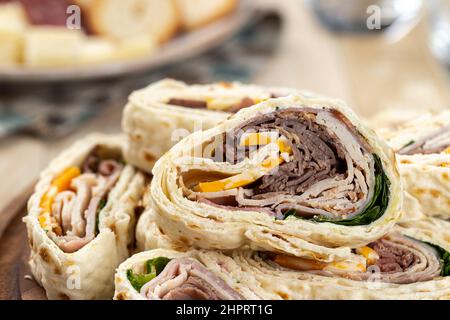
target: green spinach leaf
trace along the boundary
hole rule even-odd
[[[148,282],[154,278],[162,272],[166,266],[171,260],[171,259],[164,257],[158,257],[153,259],[147,260],[145,263],[146,273],[140,274],[134,273],[132,269],[127,269],[127,278],[135,289],[138,291]]]
[[[156,273],[156,275],[159,275],[164,269],[171,259],[164,257],[156,257],[158,258],[151,259],[146,261],[147,274],[148,273]]]
[[[290,216],[295,216],[296,214],[296,210],[294,209],[290,209],[288,210],[284,213],[283,214],[283,220],[289,217]],[[298,218],[302,218],[300,217],[295,217]]]
[[[421,241],[432,247],[436,250],[440,258],[442,265],[442,267],[441,276],[445,277],[446,276],[450,276],[450,253],[446,250],[438,245],[432,244],[432,243]]]
[[[366,207],[361,213],[350,219],[338,220],[323,219],[323,217],[319,217],[315,218],[316,221],[323,222],[325,221],[341,225],[351,226],[366,225],[371,223],[381,217],[387,208],[389,201],[390,181],[384,172],[380,158],[375,154],[373,154],[375,162],[375,188],[373,196],[371,200]]]
[[[375,184],[373,197],[361,213],[350,219],[335,220],[322,216],[315,216],[312,220],[319,222],[328,222],[336,224],[349,226],[366,225],[371,223],[381,217],[387,208],[389,201],[390,181],[384,172],[380,158],[375,153],[373,155],[375,162]],[[284,219],[291,215],[295,216],[295,209],[289,209],[284,215]]]
[[[105,198],[104,198],[100,200],[98,206],[96,213],[96,217],[95,234],[97,235],[99,232],[99,214],[102,209],[106,206],[106,202],[107,202]]]
[[[138,291],[141,289],[143,285],[144,285],[151,280],[156,277],[156,273],[144,274],[140,274],[134,273],[132,269],[128,269],[127,272],[127,277],[133,287]]]
[[[400,148],[400,150],[401,150],[415,143],[415,142],[416,141],[412,140],[410,141]]]

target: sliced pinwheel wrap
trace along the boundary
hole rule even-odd
[[[314,266],[313,271],[310,266],[295,257],[272,256],[265,253],[246,251],[236,251],[233,255],[234,261],[241,267],[244,272],[253,274],[264,290],[272,293],[271,299],[398,299],[450,299],[450,246],[448,235],[450,223],[432,217],[421,221],[412,221],[406,225],[397,227],[389,234],[365,247],[356,250],[369,257],[365,272],[346,271],[340,266]]]
[[[181,141],[159,160],[153,170],[154,177],[151,186],[151,194],[154,202],[155,220],[160,230],[171,238],[177,245],[194,246],[206,249],[236,249],[247,245],[254,249],[281,252],[326,262],[349,259],[352,255],[350,247],[362,246],[381,237],[391,229],[399,215],[402,196],[394,153],[373,131],[364,126],[354,113],[341,102],[298,94],[283,98],[271,99],[240,111],[229,119],[209,130],[196,132]]]
[[[224,82],[202,85],[191,85],[171,79],[164,79],[131,94],[123,115],[123,130],[127,136],[127,142],[125,156],[128,162],[150,173],[155,162],[176,143],[189,134],[195,131],[209,129],[239,110],[275,96],[285,96],[294,90],[282,88],[269,88],[253,85],[247,85],[236,82],[228,83]]]
[[[385,138],[397,153],[398,166],[405,191],[404,203],[402,212],[404,220],[419,219],[425,216],[435,216],[450,220],[450,111],[444,111],[439,113],[427,113],[411,121],[401,124],[394,128],[379,129],[381,136]]]
[[[49,299],[105,299],[112,298],[114,290],[114,276],[115,268],[128,257],[134,242],[135,212],[140,210],[145,204],[141,201],[148,182],[146,175],[123,161],[123,136],[92,135],[77,142],[71,147],[60,154],[42,173],[28,204],[28,215],[23,219],[26,224],[31,251],[30,264],[34,278],[43,286]]]
[[[348,260],[328,263],[306,259],[284,254],[264,251],[238,250],[224,252],[181,249],[159,249],[147,251],[134,256],[120,266],[116,275],[116,299],[272,299],[450,299],[450,251],[449,237],[450,223],[436,218],[428,218],[397,226],[388,234],[366,246],[352,249],[354,257]],[[229,286],[215,285],[211,275],[202,269],[205,275],[202,280],[198,280],[198,273],[192,277],[188,270],[199,268],[192,266],[192,260],[184,261],[187,257],[194,260],[226,281]],[[147,236],[155,238],[149,244],[154,244],[161,238],[167,240],[163,234],[155,232]],[[227,296],[229,288],[234,288],[242,296]],[[170,260],[178,259],[179,263],[168,265]]]
[[[155,222],[155,212],[152,206],[151,197],[146,198],[147,207],[139,217],[136,227],[136,231],[135,234],[137,251],[140,252],[149,250],[154,249],[164,249],[180,251],[185,251],[189,249],[182,244],[177,244],[172,241],[170,237],[163,232]]]
[[[115,292],[114,299],[119,300],[231,300],[260,299],[264,297],[264,291],[251,289],[258,286],[251,274],[242,273],[239,267],[230,257],[218,252],[193,250],[184,252],[164,249],[155,249],[134,255],[119,266],[115,278]]]

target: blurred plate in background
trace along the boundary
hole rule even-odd
[[[164,44],[155,52],[147,57],[138,58],[133,60],[121,61],[95,65],[78,66],[62,68],[42,69],[21,68],[15,67],[0,69],[0,81],[5,82],[37,82],[60,81],[87,80],[116,77],[136,72],[147,71],[171,63],[192,57],[219,45],[225,40],[229,38],[235,34],[250,21],[256,10],[253,1],[249,0],[242,0],[239,5],[233,13],[218,20],[197,30],[181,34]]]

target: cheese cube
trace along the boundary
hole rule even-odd
[[[84,64],[95,64],[109,62],[115,60],[115,56],[117,49],[117,47],[115,43],[107,39],[103,39],[99,37],[90,37],[82,44],[81,57],[81,62]]]
[[[122,60],[133,59],[146,56],[152,54],[156,50],[158,46],[157,42],[155,38],[148,35],[144,35],[140,36],[135,36],[124,39],[119,41],[117,49],[115,56],[117,60]]]
[[[82,49],[85,37],[81,30],[71,30],[63,27],[49,26],[40,26],[38,27],[32,27],[27,30],[24,40],[24,62],[26,66],[33,67],[59,67],[76,65],[80,63]]]
[[[27,25],[27,21],[25,12],[22,6],[18,3],[13,2],[13,3],[0,4],[0,65],[14,65],[20,62],[22,58],[23,38],[24,31]]]

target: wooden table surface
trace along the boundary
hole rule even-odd
[[[448,74],[431,55],[427,46],[428,36],[428,25],[426,17],[405,37],[396,42],[390,42],[380,35],[370,35],[337,36],[322,28],[300,0],[259,0],[262,5],[277,6],[284,18],[281,42],[276,54],[256,75],[252,82],[265,85],[287,86],[314,91],[344,100],[363,116],[370,116],[381,110],[388,108],[419,109],[442,109],[450,107],[450,84]],[[99,118],[89,121],[70,137],[54,142],[44,142],[29,136],[14,136],[0,141],[0,213],[19,194],[35,181],[39,173],[58,152],[76,139],[90,132],[120,132],[121,107],[119,106]]]

